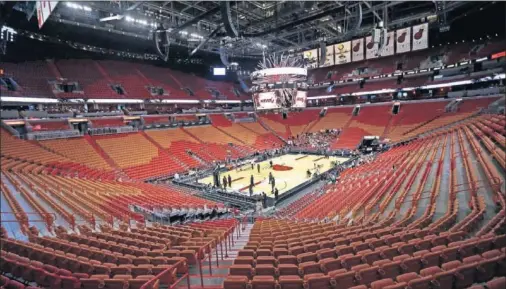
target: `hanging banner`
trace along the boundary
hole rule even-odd
[[[365,38],[366,48],[366,59],[370,59],[377,58],[378,50],[378,43],[374,43],[372,36],[368,36]]]
[[[364,60],[364,38],[360,38],[358,39],[352,40],[352,61],[354,62]]]
[[[305,67],[308,68],[314,68],[318,67],[318,49],[311,49],[313,50],[304,51],[303,53],[303,57],[305,61]]]
[[[38,25],[39,29],[41,29],[43,25],[49,17],[50,15],[57,5],[59,1],[37,1],[36,4],[37,15]]]
[[[322,67],[332,66],[335,65],[334,56],[334,46],[332,45],[328,46],[327,45],[326,50],[325,63]]]
[[[385,45],[381,53],[381,56],[390,56],[394,54],[394,44],[395,32],[393,31],[391,31],[387,33],[387,35]]]
[[[334,45],[335,59],[335,64],[342,64],[351,62],[351,41],[346,41],[348,42],[344,42]]]
[[[407,27],[409,28],[405,28],[396,30],[396,53],[402,53],[409,52],[411,49],[411,27]]]
[[[419,25],[413,26],[413,31],[412,40],[413,46],[412,51],[426,49],[428,48],[428,23],[424,23]]]

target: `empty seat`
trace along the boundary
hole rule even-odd
[[[276,284],[274,277],[275,276],[254,276],[252,282],[251,280],[251,285],[252,289],[274,289]]]
[[[387,286],[394,285],[395,283],[396,282],[392,279],[388,278],[384,279],[383,279],[372,282],[370,286],[371,289],[381,289],[386,287]]]
[[[305,288],[303,286],[304,282],[299,276],[295,275],[288,275],[284,276],[282,274],[279,278],[278,283],[279,283],[280,289],[301,289]]]
[[[305,285],[306,283],[305,288],[310,289],[331,289],[330,277],[325,275],[321,273],[315,273],[317,274],[313,274],[305,275],[304,277]]]
[[[232,265],[229,270],[230,271],[230,275],[237,276],[247,276],[245,277],[251,278],[253,275],[253,269],[251,265],[242,264],[240,265]]]
[[[501,289],[506,288],[506,277],[499,277],[487,282],[486,284],[488,289]]]
[[[246,289],[248,285],[249,279],[248,281],[248,277],[244,276],[229,276],[224,280],[223,287],[225,289]]]

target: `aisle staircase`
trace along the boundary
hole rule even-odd
[[[245,224],[242,230],[239,231],[240,235],[234,234],[232,247],[228,248],[228,253],[223,255],[223,260],[220,255],[218,267],[216,264],[216,260],[214,257],[211,263],[211,271],[210,273],[208,260],[202,264],[202,270],[204,286],[202,287],[198,268],[190,268],[190,289],[222,289],[224,279],[229,275],[229,268],[237,257],[238,251],[244,248],[248,241],[253,224]],[[187,285],[183,282],[174,289],[188,289]]]

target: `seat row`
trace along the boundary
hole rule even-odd
[[[361,264],[345,268],[340,268],[322,272],[317,267],[302,276],[295,272],[270,270],[263,268],[247,271],[246,265],[242,274],[237,274],[231,269],[231,274],[224,283],[224,289],[245,288],[245,284],[250,284],[254,288],[290,288],[324,289],[337,288],[343,289],[354,288],[393,289],[418,288],[422,289],[426,288],[457,289],[467,288],[476,282],[486,282],[497,276],[504,276],[506,272],[506,248],[502,248],[502,251],[495,249],[478,254],[474,254],[461,260],[455,260],[437,265],[432,265],[427,263],[423,267],[421,260],[414,262],[405,262],[412,258],[407,255],[397,256],[393,261],[387,260],[376,261],[372,264]]]

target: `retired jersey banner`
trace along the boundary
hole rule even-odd
[[[360,38],[358,39],[352,40],[352,61],[354,62],[364,60],[364,38]]]
[[[344,42],[334,45],[335,59],[335,64],[342,64],[351,62],[351,41],[346,41],[348,42]]]
[[[424,23],[424,24],[417,25],[412,27],[413,29],[412,40],[413,46],[412,50],[420,50],[428,48],[428,23]]]
[[[39,29],[41,29],[43,25],[49,17],[50,15],[57,5],[59,1],[37,1],[36,4],[37,15],[38,25]]]
[[[409,52],[411,49],[411,27],[407,27],[409,28],[405,28],[396,30],[396,53],[402,53]]]
[[[318,49],[314,49],[312,50],[304,51],[303,53],[303,57],[305,61],[306,65],[305,64],[306,68],[316,68],[318,65]]]
[[[324,65],[322,67],[332,66],[335,64],[334,57],[334,46],[332,45],[328,46],[326,46],[326,50],[325,61]]]
[[[365,38],[366,58],[369,59],[377,58],[378,50],[378,43],[374,43],[372,36],[368,36]]]
[[[382,51],[381,52],[381,56],[390,56],[394,54],[395,31],[391,31],[386,33],[388,34],[387,35],[385,40],[385,44]]]

